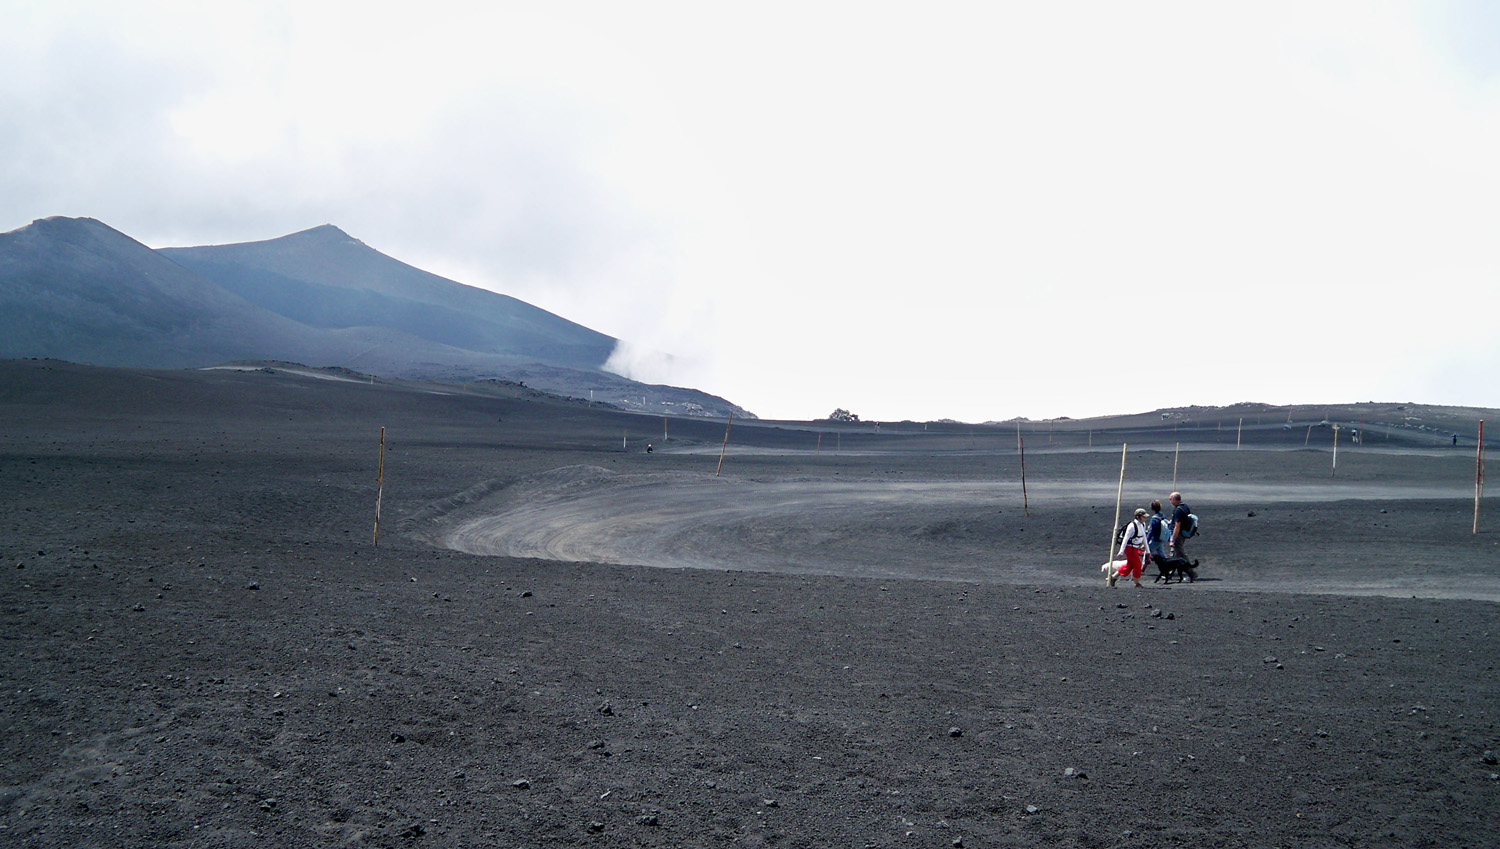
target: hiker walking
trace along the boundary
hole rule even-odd
[[[1171,518],[1171,534],[1170,539],[1171,553],[1173,557],[1185,560],[1187,557],[1184,546],[1186,539],[1194,534],[1196,529],[1196,522],[1191,510],[1183,501],[1180,492],[1172,492],[1169,497],[1169,502],[1174,508]]]
[[[1162,503],[1158,500],[1153,500],[1150,505],[1151,513],[1148,523],[1146,540],[1148,552],[1152,560],[1167,560],[1166,543],[1166,532],[1168,528],[1165,517],[1162,511]]]
[[[1137,507],[1133,519],[1125,528],[1121,538],[1119,554],[1124,556],[1126,563],[1119,571],[1118,576],[1112,576],[1111,587],[1119,577],[1130,577],[1137,588],[1143,587],[1141,580],[1147,549],[1147,510]]]

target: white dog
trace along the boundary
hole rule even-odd
[[[1101,573],[1105,575],[1106,584],[1111,587],[1115,586],[1121,572],[1127,565],[1127,560],[1113,560],[1101,565]]]

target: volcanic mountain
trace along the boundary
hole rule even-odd
[[[649,412],[748,416],[746,412],[723,399],[692,389],[641,384],[602,370],[618,340],[513,298],[457,283],[389,258],[329,224],[264,242],[154,250],[96,220],[55,217],[0,235],[0,358],[47,357],[94,365],[154,368],[204,367],[228,362],[273,360],[342,367],[379,376],[450,381],[493,379],[518,381],[558,395],[589,398]]]
[[[218,246],[162,249],[158,252],[256,305],[309,326],[328,329],[383,327],[431,342],[463,350],[516,357],[587,370],[601,369],[618,341],[517,299],[451,281],[388,257],[329,224],[268,241]]]
[[[325,334],[251,304],[123,234],[93,219],[49,218],[0,236],[0,357],[48,357],[98,365],[179,368],[272,355],[308,363],[329,363],[358,341]]]

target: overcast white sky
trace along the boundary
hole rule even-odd
[[[1399,401],[1500,407],[1500,2],[1433,2],[519,3],[284,3],[0,2],[0,232],[52,215],[94,217],[154,247],[263,240],[329,222],[393,257],[466,283],[505,292],[632,343],[632,377],[711,390],[765,417],[813,419],[842,406],[870,420],[1082,416],[1191,404]],[[644,351],[675,353],[671,370]]]

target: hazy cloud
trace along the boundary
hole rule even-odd
[[[1485,3],[1027,4],[945,3],[909,7],[833,2],[723,7],[673,3],[462,6],[324,3],[61,3],[8,4],[0,23],[0,229],[54,214],[94,216],[152,245],[246,242],[332,222],[381,251],[462,282],[498,289],[625,340],[616,364],[639,379],[699,386],[765,415],[814,416],[843,405],[868,418],[1080,415],[1171,404],[1385,399],[1500,405],[1472,376],[1500,366],[1494,332],[1463,329],[1462,316],[1494,312],[1497,259],[1488,246],[1500,222],[1500,85],[1482,47],[1500,40],[1500,18]],[[1193,381],[1170,380],[1182,358],[1192,363]]]

